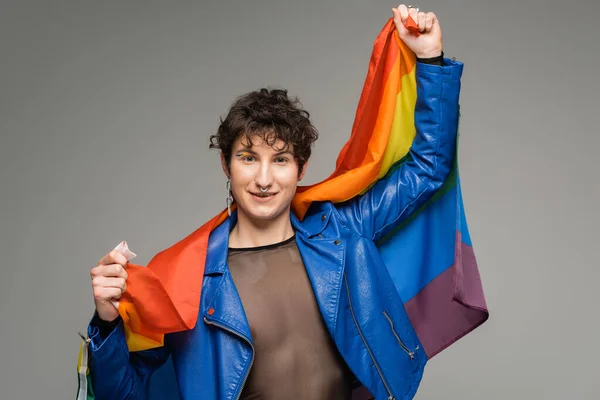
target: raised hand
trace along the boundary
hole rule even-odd
[[[392,9],[394,22],[400,38],[415,54],[418,58],[428,58],[440,56],[443,48],[442,43],[442,32],[439,21],[433,12],[426,12],[419,11],[415,8],[402,4],[397,7]],[[412,33],[405,26],[408,20],[409,14],[418,26],[419,35]]]

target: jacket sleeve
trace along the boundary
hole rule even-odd
[[[417,63],[416,72],[417,96],[414,113],[416,133],[406,161],[397,169],[391,169],[387,176],[377,182],[364,194],[337,206],[342,219],[349,227],[364,236],[376,241],[388,234],[428,200],[441,187],[451,171],[455,159],[458,124],[460,83],[463,67],[463,63],[445,58],[442,66]]]
[[[137,352],[129,352],[125,338],[123,322],[121,321],[110,331],[106,337],[101,336],[100,328],[91,321],[88,327],[89,347],[89,365],[92,384],[96,400],[147,399],[148,395],[147,391],[149,379],[153,372],[162,366],[169,357],[168,347],[164,346],[159,348]]]

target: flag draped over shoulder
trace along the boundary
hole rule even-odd
[[[437,354],[487,320],[488,313],[477,265],[467,226],[461,194],[458,166],[456,160],[452,172],[441,189],[405,222],[377,244],[407,311],[412,324],[429,358]],[[397,36],[394,23],[390,19],[376,38],[367,75],[357,108],[351,135],[339,154],[334,172],[322,182],[309,186],[299,187],[292,204],[292,211],[301,221],[311,203],[317,201],[343,202],[363,193],[379,180],[404,163],[415,135],[414,114],[416,99],[415,56]],[[120,299],[119,312],[124,321],[127,343],[131,352],[162,346],[164,334],[193,328],[198,319],[201,288],[209,235],[228,215],[224,210],[192,234],[155,256],[146,267],[128,264],[128,289]],[[82,364],[80,355],[80,376],[90,372]]]

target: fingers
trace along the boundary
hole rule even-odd
[[[95,278],[92,282],[92,287],[105,288],[114,288],[119,289],[123,294],[127,288],[126,280],[124,278],[110,277],[104,277],[100,276]]]
[[[404,38],[410,35],[409,30],[407,27],[409,15],[409,10],[407,6],[402,4],[397,7],[392,9],[394,22],[396,26],[400,38]]]
[[[437,23],[437,19],[436,15],[432,12],[424,13],[426,12],[419,12],[417,8],[411,7],[410,8],[403,4],[402,4],[397,7],[392,9],[394,17],[395,22],[401,22],[402,25],[406,25],[409,16],[413,19],[418,27],[419,32],[424,33],[429,32],[433,29],[435,24]]]
[[[408,15],[414,20],[417,25],[419,25],[419,15],[425,13],[419,13],[417,9],[410,7],[412,8],[408,8]]]
[[[423,33],[424,32],[426,31],[426,13],[422,12],[419,12],[417,18],[417,22],[419,29],[419,31]]]
[[[124,292],[122,289],[114,287],[95,287],[93,291],[94,295],[94,299],[97,304],[111,301],[116,300],[120,298]]]
[[[121,278],[126,280],[128,278],[128,274],[123,266],[119,264],[111,264],[107,265],[99,265],[95,267],[90,271],[90,275],[93,280],[98,277],[116,277]]]
[[[121,296],[127,289],[126,279],[121,277],[116,277],[96,276],[92,281],[93,292],[95,301],[106,301],[120,298]]]
[[[438,23],[438,21],[437,17],[434,12],[430,12],[426,14],[426,32],[430,32],[431,31],[435,28]]]
[[[124,266],[122,267],[126,267],[127,263],[128,262],[126,257],[117,251],[113,250],[107,254],[99,260],[98,265],[118,264]]]
[[[401,4],[397,9],[399,13],[400,19],[402,23],[402,24],[406,24],[409,14],[409,10],[407,6],[403,4]]]
[[[434,14],[430,12],[431,13],[427,13],[425,17],[425,31],[427,32],[431,31],[431,30],[433,26],[433,21],[435,16]]]

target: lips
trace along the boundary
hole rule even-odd
[[[277,193],[260,193],[250,192],[253,201],[258,204],[263,204],[270,203],[274,198]]]
[[[267,198],[272,197],[277,193],[255,193],[251,192],[252,195],[256,197],[263,198]]]

